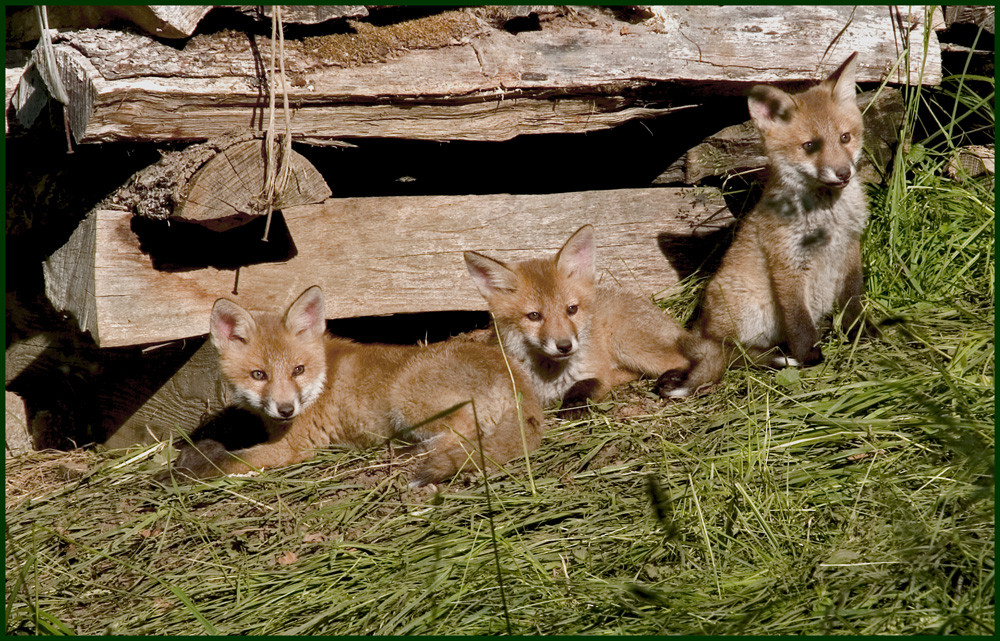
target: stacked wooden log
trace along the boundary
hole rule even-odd
[[[567,234],[588,221],[598,229],[602,274],[650,295],[666,292],[683,276],[660,251],[662,237],[702,237],[735,220],[717,186],[728,177],[762,169],[755,131],[747,125],[742,91],[759,82],[795,87],[822,77],[854,51],[860,52],[858,75],[869,133],[869,179],[878,180],[894,148],[902,109],[896,84],[940,82],[939,11],[882,7],[486,7],[447,9],[355,7],[283,7],[285,88],[290,109],[286,126],[278,94],[277,134],[289,131],[295,143],[287,187],[270,200],[264,196],[267,171],[276,158],[267,149],[271,8],[191,6],[51,9],[52,53],[38,45],[8,77],[8,139],[30,141],[53,122],[68,129],[72,146],[160,146],[160,160],[135,167],[132,176],[82,214],[63,245],[44,255],[45,303],[83,331],[63,348],[98,362],[91,432],[117,446],[186,432],[228,400],[210,349],[202,345],[213,300],[226,295],[250,309],[278,309],[308,285],[319,284],[328,292],[330,318],[486,308],[462,266],[461,251],[472,249],[510,260],[559,246]],[[331,149],[347,158],[358,148],[428,141],[475,145],[482,173],[496,172],[511,146],[536,139],[557,152],[568,141],[607,140],[636,125],[659,136],[647,178],[550,193],[521,193],[517,184],[478,194],[461,191],[391,195],[385,191],[345,198],[327,162]],[[21,329],[7,356],[26,364],[6,382],[23,393],[33,362],[54,349],[36,329]],[[29,14],[8,15],[8,44],[38,39]],[[700,139],[691,141],[687,125],[714,108],[727,119],[699,121]],[[53,105],[57,83],[69,98],[64,106]],[[161,362],[173,375],[149,375]],[[41,414],[29,404],[23,423]],[[65,154],[65,143],[47,153]]]

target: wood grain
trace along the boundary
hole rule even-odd
[[[248,140],[223,150],[207,162],[195,173],[184,187],[181,202],[173,213],[174,218],[199,222],[213,229],[223,230],[238,226],[257,216],[267,213],[263,195],[266,171],[263,140]],[[280,208],[323,201],[332,195],[330,188],[312,164],[293,149],[287,162],[291,163],[287,187],[277,196],[275,207]]]
[[[236,269],[172,264],[169,270],[155,268],[156,257],[145,253],[127,212],[96,210],[68,244],[56,252],[46,266],[46,289],[55,308],[74,314],[100,347],[142,344],[206,334],[211,306],[218,297],[227,297],[252,310],[280,310],[309,285],[320,284],[326,293],[328,319],[410,312],[486,309],[484,302],[467,275],[462,256],[464,250],[482,251],[502,260],[517,260],[556,250],[584,222],[596,225],[601,278],[617,282],[648,295],[674,286],[678,276],[658,248],[657,236],[665,231],[673,236],[696,235],[731,224],[732,220],[718,190],[661,188],[596,191],[553,194],[359,198],[332,199],[320,204],[284,209],[284,221],[294,247],[288,260],[248,264],[238,269],[238,293]],[[77,239],[92,235],[94,241],[86,246]],[[78,261],[84,265],[80,270],[65,267]]]
[[[397,137],[436,140],[504,140],[523,134],[590,131],[665,113],[672,107],[697,104],[700,95],[735,95],[753,83],[799,83],[824,77],[853,51],[860,51],[859,83],[916,81],[940,83],[940,50],[932,30],[927,60],[922,59],[924,28],[920,7],[905,15],[890,7],[822,7],[663,7],[656,18],[633,24],[607,19],[590,24],[563,17],[545,23],[541,30],[511,34],[465,13],[447,12],[421,31],[419,19],[406,23],[417,35],[395,25],[391,41],[366,42],[373,53],[365,54],[354,41],[339,42],[334,35],[286,42],[293,134],[313,138]],[[70,123],[77,142],[123,140],[200,140],[247,128],[261,128],[266,95],[262,89],[260,54],[268,50],[266,38],[252,44],[245,35],[232,32],[195,37],[179,50],[144,36],[97,29],[63,34],[55,48],[61,77],[71,95]],[[911,68],[891,71],[904,48],[910,47]]]

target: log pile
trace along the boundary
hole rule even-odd
[[[309,140],[385,137],[442,140],[506,140],[522,134],[579,133],[609,127],[636,118],[656,117],[690,104],[697,94],[737,94],[751,84],[812,80],[832,70],[852,51],[864,51],[858,70],[859,83],[903,82],[910,77],[932,85],[940,81],[940,52],[932,45],[926,59],[912,54],[909,68],[896,66],[900,51],[922,52],[923,17],[877,7],[751,7],[660,7],[651,18],[633,25],[597,11],[569,10],[540,29],[513,34],[491,26],[472,10],[450,10],[383,27],[352,21],[353,32],[310,37],[285,43],[294,136]],[[262,52],[269,51],[269,39],[231,31],[194,36],[181,50],[147,36],[99,28],[60,34],[53,47],[63,85],[69,97],[69,122],[76,142],[204,140],[260,125],[263,102]],[[34,51],[31,63],[41,69],[40,50]],[[696,84],[696,91],[675,91]]]
[[[136,160],[130,178],[74,215],[16,301],[40,299],[46,315],[60,318],[58,330],[7,319],[16,339],[8,348],[7,389],[20,392],[28,409],[12,419],[28,425],[36,446],[45,444],[39,424],[62,425],[29,388],[74,360],[87,363],[66,403],[92,391],[95,400],[80,414],[94,440],[121,446],[188,431],[229,400],[204,337],[213,300],[225,295],[252,309],[278,309],[307,285],[320,284],[328,294],[329,318],[486,309],[463,267],[461,251],[471,249],[509,260],[559,247],[569,233],[587,221],[597,226],[601,274],[647,295],[667,293],[709,250],[699,239],[716,239],[735,219],[718,186],[732,176],[760,172],[763,164],[741,94],[752,84],[771,83],[794,89],[824,76],[853,51],[860,52],[858,78],[866,111],[868,180],[879,180],[896,146],[902,99],[893,87],[906,82],[939,83],[942,71],[936,32],[945,25],[940,12],[886,7],[593,7],[515,6],[440,9],[366,6],[283,7],[288,128],[295,143],[288,186],[269,201],[262,196],[270,162],[263,136],[268,125],[270,28],[274,7],[189,6],[181,7],[50,7],[53,58],[43,52],[33,10],[8,12],[7,139],[29,151],[33,140],[59,141],[38,162],[56,166],[69,145],[81,150],[103,146]],[[387,149],[384,166],[413,145],[453,144],[455,150],[474,149],[482,173],[499,175],[519,148],[553,150],[547,170],[559,174],[560,153],[593,143],[609,145],[630,130],[656,137],[655,158],[630,161],[644,169],[630,179],[590,185],[586,176],[566,179],[569,190],[497,184],[475,194],[454,183],[445,191],[410,189],[419,158],[383,189],[352,191],[337,167],[369,149]],[[64,107],[53,101],[57,83],[69,97]],[[285,133],[279,92],[276,131]],[[52,62],[58,82],[44,70]],[[613,164],[593,151],[594,162]]]

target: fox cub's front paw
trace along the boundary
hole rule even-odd
[[[221,463],[229,456],[226,449],[220,442],[210,439],[196,441],[193,446],[185,445],[175,461],[172,470],[165,471],[158,476],[157,480],[167,480],[172,473],[195,478],[205,478],[223,475],[225,473],[221,468]]]
[[[578,381],[568,390],[563,399],[561,406],[557,413],[560,418],[568,420],[574,420],[584,417],[588,412],[588,399],[594,396],[595,391],[599,388],[600,382],[596,379],[585,379],[587,380]]]

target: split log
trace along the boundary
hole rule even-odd
[[[267,213],[271,208],[263,199],[266,177],[265,140],[250,140],[227,148],[210,160],[193,176],[184,189],[184,193],[173,215],[177,219],[201,222],[211,229],[222,231],[243,224],[252,218]],[[274,205],[275,209],[321,202],[333,194],[324,179],[308,160],[293,150],[286,162],[290,163],[290,174],[284,190],[277,194]]]
[[[924,26],[888,7],[830,7],[696,6],[667,8],[656,17],[633,25],[598,12],[588,25],[570,15],[547,21],[541,30],[513,34],[494,28],[468,11],[451,11],[385,26],[354,22],[356,32],[286,41],[286,67],[291,78],[292,130],[298,136],[319,139],[386,137],[438,140],[505,140],[521,134],[586,132],[668,112],[672,106],[695,103],[704,95],[736,95],[751,84],[812,81],[830,72],[851,52],[860,51],[858,82],[871,84],[885,79],[903,50],[909,48],[910,69],[900,69],[888,80],[901,83],[907,76],[931,85],[941,81],[940,54],[933,31],[926,61],[922,58]],[[181,51],[147,37],[100,30],[60,34],[55,50],[61,78],[70,95],[70,124],[77,142],[123,140],[202,140],[259,125],[264,101],[260,52],[269,50],[266,38],[255,42],[231,32],[193,37]]]
[[[694,185],[709,177],[727,178],[739,175],[752,179],[761,180],[769,162],[764,154],[759,132],[751,120],[724,128],[690,150],[655,180],[652,184],[668,184],[677,182]],[[865,130],[864,140],[865,152],[859,165],[859,177],[866,182],[882,181],[897,144],[904,106],[900,91],[887,87],[878,92],[866,92],[857,96],[857,104],[863,111]]]
[[[327,293],[327,318],[448,310],[484,310],[486,305],[467,275],[461,251],[480,250],[503,260],[521,259],[557,249],[584,222],[597,226],[601,276],[631,286],[647,295],[667,289],[677,282],[676,273],[658,249],[657,234],[690,235],[729,225],[733,221],[717,189],[660,189],[611,190],[539,195],[484,195],[331,199],[321,204],[286,208],[272,223],[270,242],[261,242],[258,220],[228,232],[209,232],[195,225],[133,219],[127,212],[95,210],[44,266],[46,292],[55,309],[70,312],[100,347],[141,344],[206,334],[211,305],[224,295],[253,310],[280,310],[305,288],[318,283]]]
[[[264,193],[266,170],[265,140],[251,132],[245,132],[190,146],[180,151],[165,153],[158,162],[138,172],[122,187],[105,199],[98,207],[125,209],[144,217],[198,222],[210,229],[221,231],[242,225],[249,220],[270,211]],[[275,208],[322,202],[333,193],[322,176],[308,160],[293,149],[289,157],[290,173],[284,190],[276,195]],[[280,153],[280,143],[276,150]]]

